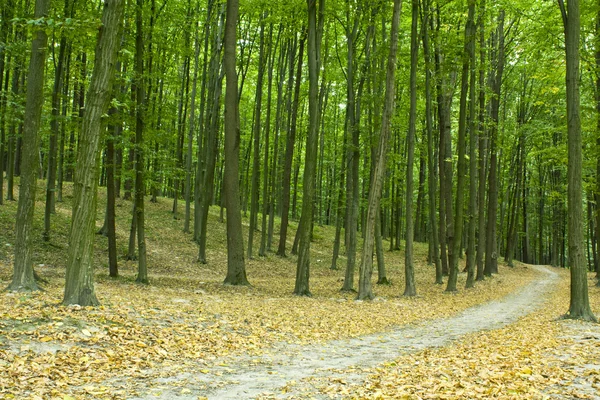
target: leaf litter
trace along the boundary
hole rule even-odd
[[[213,376],[229,374],[237,359],[250,359],[261,365],[260,356],[269,349],[321,344],[333,340],[351,339],[380,332],[382,337],[397,327],[450,316],[475,305],[500,298],[530,282],[536,274],[529,267],[503,268],[501,274],[457,295],[443,294],[443,287],[432,283],[434,270],[425,263],[427,246],[417,244],[416,274],[418,298],[402,298],[403,252],[385,252],[388,276],[395,285],[375,287],[378,300],[373,302],[355,302],[354,295],[339,292],[343,282],[345,258],[338,260],[339,270],[330,270],[328,261],[332,246],[333,228],[315,226],[311,278],[312,298],[301,298],[291,295],[295,273],[295,258],[283,259],[272,254],[246,262],[252,287],[228,287],[221,284],[226,268],[226,257],[224,224],[218,222],[218,209],[212,209],[209,219],[208,265],[196,264],[197,246],[182,231],[183,222],[172,218],[169,199],[147,204],[150,286],[135,285],[136,263],[120,260],[121,277],[115,280],[106,276],[106,241],[98,236],[96,242],[96,291],[103,305],[96,308],[66,307],[58,305],[62,299],[71,195],[68,185],[65,189],[65,203],[57,203],[57,213],[53,218],[52,246],[36,242],[35,263],[37,272],[49,281],[44,291],[28,294],[3,292],[0,307],[0,392],[6,398],[128,398],[142,394],[161,379],[169,386],[184,385],[172,378],[187,372]],[[0,214],[0,286],[6,286],[10,279],[16,203],[7,203]],[[120,255],[126,252],[130,202],[118,200],[117,237]],[[35,223],[41,233],[43,203],[38,201]],[[101,200],[98,209],[98,226],[104,218]],[[458,285],[464,285],[465,276],[461,273]]]

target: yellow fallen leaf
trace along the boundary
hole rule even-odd
[[[48,342],[52,340],[52,338],[48,336],[45,336],[41,338],[40,341],[43,342]]]
[[[140,341],[136,343],[136,346],[142,348],[144,348],[148,346],[143,342]]]

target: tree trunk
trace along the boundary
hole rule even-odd
[[[294,294],[301,296],[310,296],[309,283],[310,261],[310,250],[313,215],[317,156],[319,99],[318,99],[320,52],[319,53],[321,33],[317,30],[323,26],[317,23],[317,0],[307,0],[308,12],[308,61],[309,83],[309,123],[306,141],[305,160],[303,180],[303,190],[301,219],[299,225],[299,247]],[[319,22],[322,21],[325,0],[319,0]]]
[[[501,10],[498,18],[497,39],[497,57],[495,61],[496,67],[491,80],[491,90],[493,94],[491,98],[490,115],[491,121],[489,130],[490,132],[490,161],[488,187],[488,214],[486,231],[486,248],[484,274],[490,277],[492,273],[498,273],[497,234],[498,187],[498,156],[497,152],[498,144],[498,129],[499,111],[501,88],[504,65],[504,10]]]
[[[478,156],[479,154],[478,171],[478,177],[479,181],[478,192],[478,229],[477,242],[476,267],[477,271],[476,276],[477,281],[484,281],[484,256],[486,240],[486,216],[485,212],[486,208],[486,187],[487,165],[487,145],[488,139],[486,134],[485,121],[485,63],[486,59],[485,36],[485,0],[483,0],[480,5],[479,26],[479,42],[480,54],[479,77],[479,124],[478,129],[479,141]]]
[[[596,206],[595,221],[595,233],[597,244],[597,252],[595,253],[596,263],[596,278],[598,279],[597,286],[600,286],[600,203],[600,157],[598,157],[596,164],[596,184],[594,197]],[[595,42],[595,58],[596,70],[600,72],[600,9],[599,7],[596,19]],[[595,83],[596,118],[596,124],[597,132],[600,132],[600,74],[597,74]],[[598,136],[596,140],[596,148],[597,154],[600,154],[600,136]]]
[[[475,4],[474,0],[469,0],[469,7],[468,18],[465,30],[464,43],[463,62],[461,78],[461,86],[459,119],[457,149],[458,153],[457,180],[454,227],[454,235],[452,243],[452,250],[449,268],[449,277],[446,289],[446,292],[453,292],[458,291],[456,287],[458,271],[458,261],[461,250],[461,244],[463,236],[464,194],[467,168],[466,161],[466,132],[467,116],[468,112],[467,107],[467,99],[469,88],[469,75],[471,43],[474,39],[474,12]],[[470,115],[471,119],[475,115]]]
[[[300,38],[299,51],[293,102],[291,116],[291,120],[286,141],[286,148],[283,171],[282,186],[282,195],[281,218],[280,234],[279,243],[277,254],[282,257],[286,257],[286,244],[289,215],[290,201],[290,189],[292,165],[294,149],[296,130],[299,98],[302,70],[302,65],[304,49],[305,37]],[[293,54],[290,54],[290,63],[293,63]],[[289,83],[291,84],[291,78]]]
[[[50,122],[51,128],[49,138],[49,142],[47,172],[47,179],[45,205],[44,224],[44,229],[43,238],[46,242],[50,241],[51,219],[51,214],[55,213],[55,195],[56,183],[57,161],[57,144],[60,126],[58,121],[60,113],[61,96],[63,80],[63,72],[66,55],[67,39],[64,33],[61,36],[58,62],[55,69],[54,84],[51,103],[51,113],[52,117]],[[65,18],[70,18],[70,0],[65,0],[64,9]]]
[[[350,4],[348,0],[346,2],[346,17],[347,67],[346,71],[347,91],[347,104],[346,108],[347,128],[348,145],[347,154],[347,164],[348,174],[346,183],[347,193],[346,197],[347,211],[347,216],[346,235],[347,239],[346,248],[347,262],[344,281],[342,291],[354,291],[354,275],[356,258],[359,201],[359,170],[360,142],[359,127],[357,123],[354,81],[355,75],[354,69],[355,64],[354,47],[359,25],[360,17],[360,13],[355,13],[353,23],[351,23],[350,16]]]
[[[6,54],[5,46],[6,40],[10,35],[11,27],[9,22],[12,18],[12,9],[14,6],[11,0],[7,0],[0,8],[1,17],[0,32],[0,59],[0,205],[2,205],[4,200],[4,174],[5,166],[6,118],[6,110],[9,76],[9,69],[5,66],[10,63],[10,56]],[[6,81],[5,78],[5,69],[6,71]]]
[[[397,59],[398,37],[401,8],[401,0],[394,0],[394,4],[390,42],[390,49],[386,69],[386,86],[381,131],[374,170],[369,192],[369,197],[362,256],[361,260],[358,299],[374,299],[371,282],[375,226],[375,220],[379,212],[379,205],[385,170],[387,148],[391,130],[391,121],[395,106],[395,78]]]
[[[469,186],[468,225],[467,254],[466,265],[467,273],[466,288],[470,288],[474,286],[476,259],[476,235],[477,213],[477,162],[476,158],[477,138],[475,134],[476,108],[476,67],[475,42],[476,28],[474,18],[475,1],[471,0],[469,3],[469,13],[473,8],[473,12],[467,24],[470,24],[470,29],[468,41],[468,52],[470,68],[469,103],[469,123],[468,127],[469,135]]]
[[[118,133],[119,128],[110,126],[109,131],[110,136],[107,139],[107,149],[106,153],[107,163],[106,167],[107,171],[107,195],[106,218],[108,245],[109,277],[118,277],[117,251],[116,242],[115,213],[115,200],[116,196],[115,179],[115,167],[116,161],[114,145],[116,135],[113,136],[112,133]],[[113,108],[109,111],[109,115],[113,116],[118,113],[117,108]]]
[[[248,285],[245,266],[239,191],[239,154],[240,138],[237,78],[236,67],[236,31],[239,9],[239,0],[227,0],[227,5],[224,41],[224,55],[223,59],[226,77],[225,114],[225,153],[224,194],[226,203],[227,221],[227,243],[228,257],[227,274],[224,283],[234,285]]]
[[[217,29],[212,32],[213,43],[210,70],[208,80],[208,97],[210,105],[206,118],[205,124],[206,138],[203,146],[204,160],[200,160],[199,155],[198,170],[196,176],[196,184],[198,189],[195,194],[197,206],[199,210],[195,213],[198,219],[197,225],[199,249],[198,261],[206,264],[206,247],[208,214],[214,191],[214,180],[218,149],[218,137],[219,121],[222,91],[222,83],[223,75],[221,71],[222,35],[224,20],[224,9],[222,8],[219,14],[219,23]]]
[[[411,0],[412,11],[411,34],[411,41],[410,84],[410,100],[409,123],[407,139],[407,150],[408,154],[407,158],[406,181],[406,225],[405,248],[405,285],[404,296],[416,296],[416,290],[414,274],[413,255],[414,227],[413,202],[414,186],[413,179],[416,124],[417,90],[416,86],[418,61],[418,30],[417,23],[419,15],[419,4],[418,0]]]
[[[596,321],[595,317],[590,308],[588,293],[587,276],[587,271],[583,246],[584,241],[583,234],[582,185],[582,143],[580,114],[579,81],[579,61],[580,19],[579,0],[569,0],[565,11],[563,0],[559,0],[564,25],[567,69],[566,77],[568,136],[568,178],[568,252],[571,281],[570,307],[566,316],[569,318]]]
[[[185,202],[184,232],[189,234],[190,230],[191,209],[192,195],[192,167],[193,145],[193,141],[196,125],[196,104],[197,86],[199,65],[200,47],[199,29],[195,25],[195,37],[194,41],[195,45],[194,58],[194,65],[191,96],[190,107],[190,113],[188,129],[187,142],[186,170],[185,187]],[[193,20],[193,16],[191,9],[187,11],[192,15]],[[197,146],[201,146],[199,142]],[[198,3],[197,8],[200,7]]]
[[[272,42],[273,36],[273,25],[271,22],[269,30],[269,41],[268,62],[267,105],[265,135],[265,140],[263,168],[263,182],[262,195],[263,199],[262,210],[261,235],[261,239],[259,251],[259,256],[265,257],[267,254],[267,231],[268,215],[269,211],[272,206],[271,202],[270,193],[274,188],[269,188],[269,179],[270,175],[269,166],[270,137],[271,125],[272,84],[273,80],[273,71],[275,59],[275,49],[279,41],[280,35],[278,35],[277,42],[274,46]]]
[[[70,233],[66,280],[63,305],[78,304],[82,306],[94,306],[99,304],[94,290],[93,251],[94,234],[96,211],[100,137],[104,128],[103,117],[109,106],[118,48],[120,43],[120,34],[123,18],[124,4],[122,0],[105,1],[102,21],[95,53],[95,63],[89,90],[87,107],[85,111],[78,149],[77,164],[75,175],[72,224],[73,228]]]
[[[148,283],[145,235],[144,198],[145,193],[144,176],[144,169],[145,165],[144,156],[144,133],[145,117],[147,102],[145,90],[144,73],[144,64],[143,66],[144,54],[142,20],[143,0],[136,0],[136,53],[135,57],[136,71],[136,77],[134,84],[136,97],[135,150],[135,215],[136,222],[138,251],[138,274],[136,278],[136,282],[144,284]]]
[[[425,91],[426,89],[426,120],[427,142],[427,159],[428,181],[428,209],[430,230],[429,241],[432,247],[432,256],[430,260],[435,266],[436,273],[435,284],[443,284],[442,271],[439,250],[439,232],[436,214],[436,191],[437,181],[436,172],[434,166],[434,151],[433,124],[432,95],[431,91],[432,87],[431,58],[429,39],[429,20],[431,11],[430,6],[430,1],[426,0],[424,6],[424,16],[422,29],[423,35],[423,49],[425,62],[426,74]]]
[[[254,113],[255,117],[253,130],[253,156],[252,179],[250,221],[249,228],[247,252],[247,258],[250,259],[253,257],[254,231],[256,230],[260,187],[260,152],[261,130],[263,87],[265,67],[265,24],[263,15],[260,26],[259,51],[259,58],[258,75],[256,84],[255,107]]]
[[[12,282],[7,288],[11,291],[30,291],[39,289],[34,279],[33,260],[33,222],[38,172],[39,131],[44,97],[43,92],[47,44],[47,34],[44,26],[40,25],[34,30],[31,51],[31,55],[27,82],[26,105],[24,119],[23,140],[25,144],[23,150],[19,198],[16,229],[14,266]],[[47,17],[50,2],[46,0],[36,0],[34,18],[38,19]]]

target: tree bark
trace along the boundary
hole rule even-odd
[[[194,53],[194,66],[192,82],[192,86],[190,106],[190,114],[188,127],[186,165],[185,190],[185,201],[184,232],[189,233],[190,231],[192,192],[192,168],[193,142],[196,125],[196,102],[198,75],[199,66],[200,46],[199,29],[194,23],[195,33],[194,44],[195,48]],[[190,9],[188,12],[193,15],[191,19],[195,17]],[[199,142],[197,146],[201,146]]]
[[[369,198],[362,255],[360,267],[360,273],[358,299],[373,299],[371,279],[372,273],[373,253],[376,218],[379,212],[379,205],[386,164],[386,155],[391,129],[391,121],[395,106],[395,79],[397,55],[399,25],[401,9],[401,0],[394,0],[394,4],[390,42],[390,49],[386,69],[386,85],[384,107],[382,119],[381,130],[375,166],[369,192]]]
[[[256,228],[258,209],[260,186],[260,154],[261,128],[263,88],[265,65],[265,24],[263,15],[260,26],[259,49],[259,61],[255,101],[255,109],[254,113],[255,117],[253,129],[253,156],[252,179],[250,220],[248,237],[247,258],[251,259],[253,256],[254,232]]]
[[[480,53],[479,76],[479,123],[478,127],[479,143],[478,153],[479,157],[478,164],[478,232],[477,236],[476,273],[476,281],[480,281],[484,280],[484,257],[486,238],[486,216],[485,212],[486,208],[487,145],[488,137],[487,139],[485,124],[485,63],[486,59],[485,36],[485,0],[482,0],[480,7],[479,24],[479,43]]]
[[[225,162],[224,183],[227,218],[227,242],[228,258],[227,273],[224,283],[234,285],[248,285],[249,283],[246,276],[239,191],[239,154],[240,138],[237,77],[236,68],[236,31],[239,9],[239,0],[227,0],[226,19],[224,39],[224,55],[223,59],[226,77],[225,114]]]
[[[310,296],[309,284],[310,266],[310,251],[315,188],[318,134],[318,125],[319,101],[318,97],[320,57],[319,51],[321,34],[318,30],[317,17],[317,0],[307,0],[308,12],[308,61],[309,83],[309,123],[306,141],[306,147],[303,183],[302,211],[299,226],[299,247],[294,294],[301,296]],[[322,22],[325,0],[319,0],[319,18]]]
[[[426,75],[425,89],[426,91],[426,120],[427,142],[427,158],[428,180],[428,205],[430,232],[429,241],[432,247],[432,259],[430,260],[435,266],[436,273],[435,284],[443,284],[443,276],[439,250],[439,232],[436,214],[436,195],[437,179],[434,164],[434,146],[433,129],[432,90],[431,55],[429,41],[429,20],[431,11],[430,6],[430,1],[426,0],[423,6],[425,9],[422,29],[423,33],[423,49],[425,61]]]
[[[568,254],[571,279],[570,306],[566,317],[591,321],[597,321],[590,307],[588,294],[587,271],[583,246],[584,242],[583,225],[582,194],[582,143],[580,113],[579,78],[579,65],[580,17],[579,0],[569,0],[565,11],[563,0],[559,0],[564,25],[567,69],[566,73],[568,148],[568,165],[567,169],[568,193]]]
[[[134,81],[134,86],[136,98],[135,149],[135,214],[137,234],[138,254],[138,273],[136,278],[136,282],[144,284],[148,284],[147,264],[147,259],[145,237],[145,223],[144,200],[145,191],[144,178],[144,170],[145,166],[144,155],[144,139],[145,117],[147,102],[145,90],[144,73],[144,53],[142,20],[143,4],[144,0],[136,0],[136,42],[135,66],[136,77]]]
[[[457,177],[456,200],[454,222],[454,234],[452,244],[451,242],[452,250],[449,268],[449,277],[446,289],[446,292],[453,292],[457,291],[458,261],[461,250],[461,244],[463,236],[464,196],[467,167],[466,162],[466,132],[467,116],[468,112],[467,107],[467,99],[469,88],[469,76],[471,43],[474,39],[474,0],[469,0],[468,20],[465,28],[463,62],[461,78],[461,86],[459,120],[457,146],[458,156]]]
[[[12,282],[7,288],[11,291],[30,291],[39,289],[34,279],[33,260],[33,222],[37,182],[37,177],[39,169],[39,131],[44,97],[43,92],[47,45],[47,34],[43,25],[37,25],[34,31],[31,49],[31,55],[28,74],[23,133],[23,140],[24,144],[22,156],[21,175],[17,217],[15,245],[15,256]],[[47,17],[50,0],[36,0],[34,18],[38,19]]]
[[[300,89],[302,70],[302,65],[304,53],[305,37],[303,36],[300,40],[299,51],[294,93],[294,98],[291,113],[291,120],[286,141],[286,148],[283,171],[282,186],[282,195],[281,220],[279,244],[277,254],[282,257],[286,257],[286,245],[290,203],[290,191],[291,175],[295,140],[297,120]],[[293,52],[290,56],[290,62],[293,66]],[[292,84],[291,74],[289,84]],[[294,69],[291,66],[290,70]]]
[[[353,22],[350,19],[350,2],[346,0],[346,17],[347,67],[346,71],[347,97],[346,116],[347,120],[346,129],[348,147],[347,152],[347,165],[348,173],[346,183],[346,201],[347,207],[346,236],[347,240],[346,247],[347,263],[342,291],[354,291],[354,276],[356,260],[359,200],[359,175],[360,141],[359,127],[357,122],[354,80],[355,76],[355,58],[354,53],[355,41],[358,31],[360,16],[360,12],[355,12]]]
[[[43,238],[46,242],[50,241],[51,221],[51,214],[55,213],[55,201],[57,162],[57,144],[60,131],[59,119],[63,78],[63,71],[66,57],[67,37],[63,32],[60,42],[58,62],[55,69],[54,84],[51,103],[51,131],[49,137],[49,145],[48,154],[46,195],[45,202],[44,229]],[[64,7],[64,12],[65,18],[70,18],[70,0],[65,0]]]
[[[406,186],[406,225],[405,248],[405,285],[404,296],[416,296],[416,290],[414,274],[413,255],[414,227],[413,202],[414,182],[414,157],[415,147],[416,125],[417,90],[416,86],[418,61],[418,28],[419,4],[418,0],[411,0],[412,16],[411,20],[410,73],[409,85],[410,87],[410,100],[409,123],[407,139],[407,153]]]
[[[489,129],[490,135],[490,160],[488,186],[488,212],[486,232],[486,245],[484,275],[491,276],[492,273],[498,273],[497,232],[498,192],[498,129],[500,98],[505,59],[504,55],[505,51],[504,46],[504,10],[500,10],[498,18],[498,23],[496,43],[497,48],[496,50],[495,69],[492,73],[492,77],[490,83],[492,94],[490,108],[490,117],[491,121]]]
[[[99,158],[99,145],[102,132],[106,126],[103,117],[107,110],[110,102],[118,48],[120,43],[120,34],[123,18],[124,0],[106,0],[95,53],[95,63],[89,90],[87,106],[84,115],[80,139],[75,176],[72,224],[69,241],[69,248],[63,305],[78,304],[82,306],[94,306],[99,304],[94,287],[93,258],[93,246],[96,211]]]
[[[474,286],[476,263],[476,236],[477,214],[477,170],[476,149],[478,144],[475,132],[476,128],[476,67],[475,44],[476,27],[474,19],[475,1],[469,0],[469,20],[467,23],[470,27],[468,42],[468,52],[470,68],[470,80],[469,91],[470,95],[469,104],[469,121],[468,125],[469,137],[469,179],[468,232],[468,242],[466,262],[467,276],[465,287],[470,288]]]

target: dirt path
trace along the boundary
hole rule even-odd
[[[154,383],[155,387],[138,391],[143,394],[139,399],[197,399],[200,395],[212,399],[249,399],[258,397],[277,398],[299,397],[305,391],[311,389],[308,378],[314,377],[318,378],[336,376],[336,371],[353,367],[364,368],[374,367],[386,361],[391,361],[404,354],[448,344],[466,334],[484,330],[500,328],[534,311],[544,303],[545,296],[559,279],[558,274],[544,266],[531,266],[541,272],[540,276],[527,286],[503,299],[470,308],[453,317],[430,321],[384,333],[365,336],[356,339],[333,341],[323,345],[302,346],[282,344],[272,349],[259,358],[239,358],[228,360],[208,374],[193,372],[168,378]],[[358,382],[365,378],[358,368],[356,373],[343,375],[343,379]]]

